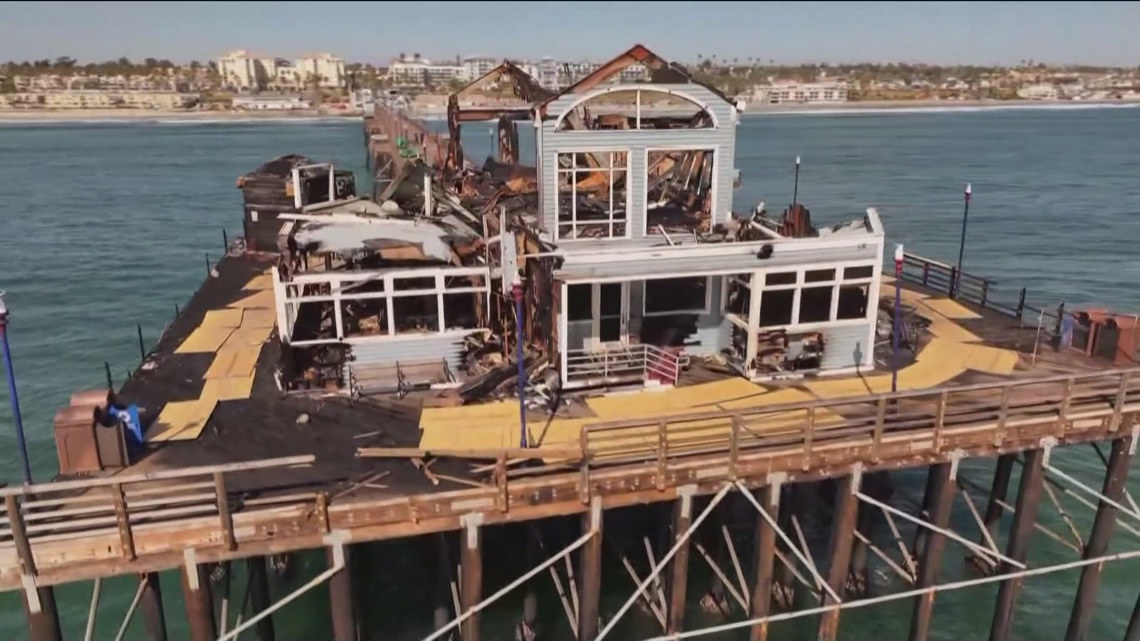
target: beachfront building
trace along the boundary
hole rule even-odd
[[[7,109],[34,108],[59,109],[105,109],[128,108],[163,110],[191,108],[199,102],[199,94],[168,91],[122,91],[100,90],[60,90],[58,91],[35,91],[0,94],[0,108]]]
[[[799,83],[791,82],[778,82],[770,85],[759,86],[753,89],[751,101],[760,104],[821,104],[844,103],[849,100],[849,87],[846,82]]]
[[[465,82],[470,82],[487,74],[492,70],[499,65],[499,60],[490,56],[468,56],[462,60],[462,71],[459,78]]]
[[[1017,94],[1019,98],[1030,100],[1056,100],[1061,97],[1061,93],[1056,85],[1050,84],[1034,84],[1017,89]]]
[[[269,96],[260,95],[256,96],[234,96],[232,103],[232,107],[239,110],[252,111],[289,111],[310,109],[312,105],[310,101],[297,96]]]
[[[422,87],[427,86],[442,86],[454,81],[461,80],[466,72],[465,66],[458,64],[436,63],[415,53],[410,57],[403,54],[389,65],[387,78],[394,84],[398,85]]]
[[[223,86],[242,92],[260,90],[285,90],[315,87],[326,89],[343,88],[346,83],[344,60],[327,53],[311,54],[292,60],[274,57],[252,55],[244,50],[235,50],[216,60]]]

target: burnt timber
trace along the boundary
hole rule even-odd
[[[243,627],[256,627],[261,638],[275,637],[267,558],[304,550],[326,549],[329,568],[313,581],[329,583],[333,639],[356,639],[351,550],[358,543],[458,532],[460,579],[434,639],[454,631],[466,641],[480,638],[482,608],[498,596],[484,587],[484,540],[492,526],[576,517],[574,541],[525,574],[527,579],[576,554],[577,593],[565,599],[567,623],[580,639],[606,638],[636,601],[660,621],[663,636],[686,630],[686,594],[701,591],[689,578],[689,564],[699,558],[720,570],[725,603],[746,615],[720,627],[748,628],[752,639],[767,639],[771,623],[822,609],[818,639],[837,639],[842,610],[897,597],[915,600],[910,639],[927,639],[937,591],[969,586],[938,581],[949,548],[965,540],[986,581],[1001,582],[990,639],[1008,640],[1022,580],[1061,567],[1025,567],[1041,498],[1053,482],[1074,488],[1096,512],[1092,532],[1076,548],[1082,573],[1066,639],[1086,639],[1104,561],[1140,557],[1140,551],[1107,553],[1114,527],[1135,529],[1140,512],[1124,487],[1140,424],[1140,369],[1111,367],[1119,358],[1097,358],[1094,324],[1069,312],[1037,309],[1026,303],[1025,291],[1004,293],[991,281],[908,253],[901,274],[907,296],[946,297],[972,314],[951,323],[988,345],[1015,352],[1017,365],[1004,377],[969,368],[934,387],[859,394],[734,409],[715,403],[639,418],[585,420],[573,442],[492,452],[423,447],[419,416],[430,394],[351,397],[332,390],[283,390],[278,380],[289,346],[276,328],[257,356],[249,397],[219,402],[197,439],[151,446],[145,456],[115,473],[73,476],[34,486],[2,488],[7,513],[0,519],[0,589],[23,592],[32,641],[60,638],[51,587],[130,573],[141,577],[138,598],[150,639],[166,638],[157,572],[179,570],[193,639],[234,638],[220,623],[206,568],[247,560],[252,610]],[[246,237],[233,246],[118,395],[146,409],[199,398],[212,360],[177,350],[209,315],[249,296],[244,285],[277,265],[288,248],[268,246],[291,211],[287,199],[246,210]],[[530,189],[515,167],[499,182],[465,165],[456,128],[446,140],[400,113],[379,110],[367,123],[369,155],[384,199],[435,170],[466,172],[447,196],[492,192],[488,211]],[[656,518],[665,533],[637,585],[661,596],[642,599],[640,588],[617,612],[600,610],[603,536],[617,536],[623,513],[647,505],[667,507]],[[751,581],[738,577],[704,533],[732,500],[748,508],[755,537]],[[950,505],[967,486],[960,463],[990,457],[1000,461],[978,535],[948,529]],[[830,544],[818,560],[799,541],[800,492],[825,485],[834,488]],[[328,181],[322,200],[356,196],[331,168],[303,175],[312,162],[295,157],[283,168],[271,164],[248,178],[251,188],[295,173],[294,204]],[[880,555],[914,588],[868,599],[845,588],[862,544]],[[862,539],[861,511],[872,508],[920,523],[914,560],[900,540],[901,559]],[[872,480],[894,470],[929,468],[923,514],[909,515],[876,496]],[[1084,484],[1050,461],[1053,451],[1109,443],[1103,486]],[[467,120],[500,118],[500,163],[518,163],[510,133],[520,112],[471,114]],[[679,71],[637,46],[610,66],[639,62],[673,83]],[[496,73],[523,85],[518,96],[530,104],[549,101],[507,62]],[[812,227],[804,209],[793,209],[777,226],[779,235],[795,237]],[[1008,509],[1009,470],[1020,457],[1023,472]],[[773,389],[810,389],[812,378],[771,381]],[[769,602],[782,589],[801,593],[801,606]],[[1001,550],[996,526],[1006,510],[1013,528]],[[674,382],[678,389],[698,384],[691,370]],[[916,359],[935,343],[915,339]],[[876,292],[867,307],[876,309],[885,292]],[[514,458],[542,458],[521,468]],[[914,317],[914,336],[928,333]],[[454,123],[464,121],[457,98]]]

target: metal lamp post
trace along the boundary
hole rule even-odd
[[[525,337],[524,290],[521,278],[516,273],[512,286],[512,294],[515,305],[516,319],[516,332],[517,350],[516,355],[518,371],[517,392],[519,400],[520,422],[520,448],[528,448],[528,442],[526,422],[525,377],[524,343]]]
[[[903,269],[904,255],[903,244],[898,244],[895,248],[894,260],[895,264],[895,296],[894,315],[892,331],[892,368],[891,389],[892,393],[897,391],[901,322],[901,285]]]
[[[3,299],[4,292],[0,292],[0,339],[10,401],[23,470],[25,484],[32,484],[32,478],[18,398],[15,378],[7,332],[9,313]]]
[[[954,298],[958,295],[959,284],[961,279],[964,251],[964,244],[966,235],[969,207],[972,194],[972,186],[968,182],[964,191],[964,208],[961,233],[959,253],[954,282],[952,283]]]
[[[798,155],[795,160],[794,188],[793,197],[792,207],[793,210],[798,202],[798,182],[800,169],[801,159]]]

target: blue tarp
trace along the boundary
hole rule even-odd
[[[143,435],[139,415],[139,410],[137,405],[133,404],[126,406],[121,406],[116,404],[108,406],[108,411],[122,424],[124,429],[133,437],[135,446],[143,444]]]

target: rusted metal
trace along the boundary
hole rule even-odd
[[[1022,469],[1015,515],[1008,542],[1006,556],[1023,563],[1027,556],[1030,539],[1036,519],[1044,473],[1045,449],[1034,449],[1025,452],[1025,462]],[[989,641],[1007,641],[1010,635],[1016,602],[1024,578],[1016,577],[1001,583],[996,601]],[[1002,563],[1001,572],[1010,572],[1013,568],[1007,563]]]
[[[1084,641],[1095,612],[1097,596],[1103,567],[1099,564],[1082,567],[1081,576],[1065,636],[1066,641]],[[1128,477],[1128,468],[1133,457],[1132,436],[1113,440],[1102,491],[1103,495],[1118,503],[1122,500]],[[1102,499],[1098,505],[1090,536],[1081,558],[1087,559],[1100,557],[1106,554],[1116,524],[1117,508]]]

